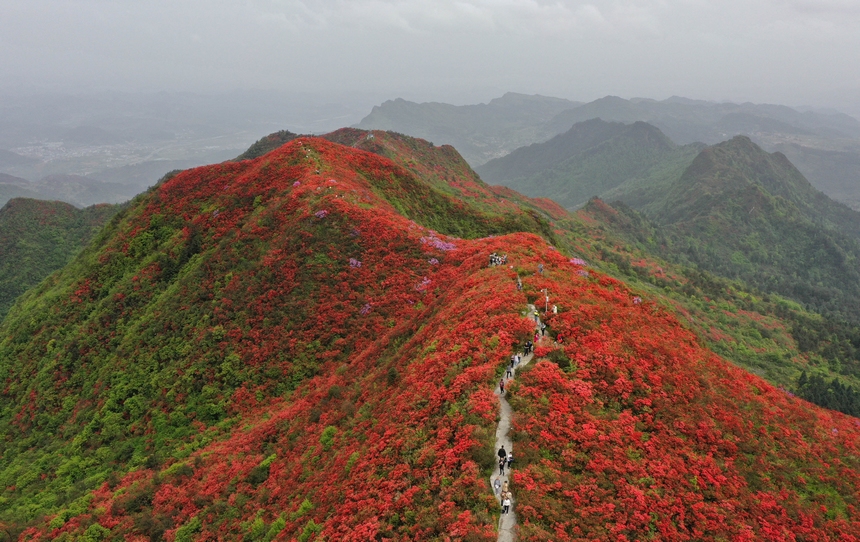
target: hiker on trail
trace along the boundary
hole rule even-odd
[[[523,286],[522,282],[519,276],[517,278],[517,290],[522,292]]]
[[[546,324],[541,324],[541,336],[545,336],[547,327]]]
[[[543,273],[544,267],[542,263],[538,265],[538,274],[542,275]]]
[[[509,452],[507,458],[507,465],[509,469],[511,468],[513,460],[514,460],[512,452]]]
[[[494,488],[494,492],[497,494],[500,494],[500,491],[502,487],[501,481],[498,477],[494,482],[493,484]]]
[[[499,383],[500,393],[503,394],[505,393],[505,385],[504,378],[502,378]]]
[[[528,340],[525,347],[525,353],[526,355],[530,353],[533,347],[533,344],[531,340]]]
[[[510,366],[507,369],[506,373],[506,377],[511,378],[513,377],[513,361],[512,361]]]
[[[557,343],[562,344],[563,344],[563,336],[560,332],[557,336]]]
[[[507,514],[510,510],[511,504],[511,496],[510,492],[506,492],[504,496],[502,502],[502,512],[503,514]]]
[[[537,310],[536,309],[533,313],[533,316],[536,324],[539,324],[540,320],[539,319],[539,314]]]
[[[553,305],[552,310],[553,314],[557,314],[558,313],[558,309],[556,305]]]
[[[500,458],[499,461],[499,476],[503,476],[504,474],[504,470],[506,463],[506,459],[504,458]]]
[[[510,365],[511,368],[514,368],[517,360],[517,355],[515,354],[511,356]]]
[[[499,458],[499,459],[507,457],[507,452],[504,447],[504,445],[502,445],[499,450],[498,449],[497,455]]]
[[[505,480],[502,486],[502,494],[504,494],[508,493],[509,489],[509,481],[507,480]]]

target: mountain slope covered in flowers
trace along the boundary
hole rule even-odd
[[[486,481],[493,466],[493,438],[498,408],[492,390],[510,354],[532,336],[533,323],[523,312],[547,287],[560,312],[549,316],[550,334],[563,333],[561,348],[546,341],[536,354],[550,359],[525,370],[512,391],[518,456],[514,484],[525,539],[642,539],[673,535],[695,539],[704,527],[729,540],[807,531],[807,539],[848,538],[857,531],[858,431],[855,419],[823,411],[732,367],[710,351],[652,298],[638,304],[628,287],[548,245],[553,220],[569,220],[550,204],[495,190],[453,168],[431,147],[392,135],[377,153],[304,135],[259,158],[184,171],[137,198],[75,261],[22,299],[0,328],[0,372],[3,376],[0,418],[0,522],[17,540],[495,540],[498,508]],[[508,254],[509,266],[486,267],[491,252]],[[732,508],[713,503],[725,493]],[[396,150],[414,144],[414,154]]]

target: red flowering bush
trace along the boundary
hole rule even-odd
[[[546,357],[553,349],[552,347],[544,345],[538,345],[534,347],[534,354],[535,358],[539,358]]]

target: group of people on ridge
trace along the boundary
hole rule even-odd
[[[507,255],[500,256],[494,252],[489,255],[489,266],[491,267],[508,264]]]
[[[495,492],[499,497],[503,515],[509,513],[511,509],[513,496],[507,480],[503,482],[501,477],[505,475],[505,468],[511,469],[513,461],[513,453],[506,450],[503,443],[497,453],[498,458],[499,474],[493,484]],[[546,332],[546,324],[541,322],[539,312],[534,309],[532,315],[535,322],[536,332],[533,341],[529,340],[524,344],[522,352],[511,355],[509,364],[504,375],[499,382],[499,391],[502,397],[505,393],[506,377],[509,381],[514,375],[514,370],[525,356],[534,352],[535,345]],[[495,253],[490,254],[489,261],[490,267],[507,264],[507,255],[501,256]],[[517,290],[522,291],[523,287],[522,280],[517,276]],[[543,274],[543,263],[538,266],[538,274]],[[553,314],[558,310],[553,305]]]
[[[502,514],[507,514],[510,510],[512,498],[512,494],[509,488],[509,483],[507,480],[501,483],[500,479],[496,479],[495,484],[496,492],[500,494],[500,498],[502,506]],[[506,451],[503,444],[498,451],[499,475],[504,476],[504,470],[506,466],[510,469],[513,461],[513,453]]]

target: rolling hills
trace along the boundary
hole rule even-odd
[[[540,97],[526,97],[508,94],[487,104],[458,107],[446,104],[418,104],[402,100],[390,101],[377,107],[357,126],[361,128],[392,130],[458,147],[472,166],[477,168],[518,148],[542,142],[569,131],[573,125],[598,118],[604,121],[626,123],[645,122],[657,127],[676,144],[685,145],[696,143],[716,144],[738,135],[745,135],[770,152],[779,151],[785,153],[812,184],[827,195],[856,209],[860,196],[857,183],[860,178],[860,122],[845,114],[768,104],[713,102],[676,97],[660,100],[608,96],[584,104]],[[545,107],[535,111],[535,100],[545,101]],[[504,102],[505,108],[490,107]]]
[[[525,309],[548,289],[559,311],[545,315],[552,339],[541,340],[535,361],[512,386],[509,399],[516,409],[514,487],[522,539],[701,539],[703,535],[742,540],[783,537],[857,539],[860,426],[856,419],[812,406],[717,356],[679,321],[660,294],[639,292],[562,251],[594,244],[560,207],[485,185],[451,147],[437,147],[399,135],[347,129],[320,138],[301,136],[258,158],[182,171],[133,200],[74,261],[22,297],[0,327],[0,374],[4,375],[0,416],[0,519],[9,535],[22,540],[198,539],[297,540],[439,539],[495,540],[498,508],[484,475],[494,467],[492,446],[498,405],[492,391],[509,357],[534,331]],[[510,266],[486,267],[490,252],[507,253]]]

